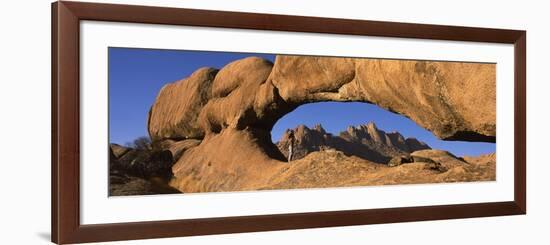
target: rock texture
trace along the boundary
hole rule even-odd
[[[219,134],[215,134],[205,137],[201,144],[186,151],[176,163],[172,169],[175,175],[170,184],[183,192],[199,192],[222,191],[247,190],[254,190],[264,185],[269,178],[276,170],[285,164],[271,157],[265,149],[273,148],[278,152],[274,145],[269,146],[260,144],[256,139],[263,136],[258,136],[253,132],[242,130],[226,129]]]
[[[109,151],[109,195],[113,196],[130,195],[144,195],[159,194],[178,193],[181,192],[168,185],[168,182],[172,176],[171,168],[174,162],[171,152],[166,150],[135,149],[114,144],[110,144]]]
[[[185,151],[194,147],[198,146],[201,142],[201,140],[193,139],[189,139],[178,141],[167,139],[168,140],[163,140],[160,144],[160,145],[163,149],[167,149],[171,154],[174,160],[175,159],[179,159]]]
[[[177,190],[172,187],[168,186],[164,180],[156,178],[149,179],[145,179],[126,175],[110,175],[109,182],[109,195],[112,196],[146,195],[165,194],[170,194],[181,193]]]
[[[267,185],[261,189],[284,189],[307,188],[334,187],[409,184],[440,183],[476,181],[492,181],[496,179],[494,161],[482,162],[475,164],[468,164],[457,159],[453,159],[451,155],[443,151],[430,152],[431,149],[418,154],[424,155],[428,154],[434,158],[427,158],[429,162],[417,161],[393,167],[381,164],[374,163],[355,156],[347,156],[341,152],[329,149],[325,151],[314,152],[299,160],[287,165],[274,174]],[[435,158],[440,160],[439,164],[445,171],[434,170],[426,167],[433,164]]]
[[[183,192],[240,190],[259,188],[273,169],[284,168],[284,155],[271,143],[270,131],[277,120],[300,105],[320,101],[359,101],[376,104],[381,107],[408,117],[441,139],[495,142],[495,64],[393,60],[291,56],[278,55],[274,64],[257,56],[235,61],[218,70],[213,68],[203,68],[196,71],[188,78],[169,84],[162,88],[150,110],[148,121],[148,131],[154,142],[195,140],[191,143],[176,143],[183,150],[167,149],[178,157],[172,169],[175,177],[170,183]],[[372,140],[383,141],[389,138],[397,148],[414,145],[400,142],[399,135],[390,134]]]
[[[463,157],[463,160],[469,163],[474,164],[492,163],[496,163],[496,154],[494,153],[489,153],[491,154],[486,154],[478,156],[467,156]]]
[[[387,163],[392,157],[406,155],[414,151],[425,149],[431,149],[428,145],[413,138],[404,138],[400,133],[396,132],[387,133],[379,129],[372,121],[364,125],[354,126],[349,126],[346,131],[340,132],[338,137],[326,132],[320,124],[316,125],[311,129],[304,125],[300,125],[293,130],[295,139],[293,151],[293,160],[301,159],[311,152],[319,151],[325,149],[334,149],[340,151],[349,156],[353,155],[373,162],[382,163]],[[283,154],[288,158],[289,135],[289,131],[287,131],[276,145]]]
[[[204,130],[198,122],[199,113],[211,97],[211,85],[218,71],[212,68],[203,68],[196,71],[189,77],[173,83],[165,85],[160,91],[158,96],[150,111],[148,121],[148,130],[152,140],[175,139],[200,138],[204,137]]]
[[[495,64],[393,60],[313,57],[301,56],[278,56],[269,80],[278,88],[281,97],[286,101],[298,104],[319,101],[360,101],[372,103],[391,111],[407,116],[442,139],[473,140],[494,142],[495,133],[496,69]]]
[[[110,144],[109,148],[110,152],[112,155],[112,157],[119,158],[120,158],[129,151],[131,150],[130,148],[126,147],[116,144]]]
[[[163,87],[151,109],[148,126],[150,135],[153,139],[171,139],[203,138],[206,132],[217,132],[226,127],[241,129],[248,127],[257,127],[269,130],[278,119],[301,104],[322,101],[361,101],[376,104],[391,111],[407,116],[442,139],[457,140],[485,141],[494,142],[495,136],[496,68],[495,64],[394,60],[290,56],[278,55],[275,64],[254,56],[230,63],[219,71],[213,68],[202,68],[193,73],[190,77]]]

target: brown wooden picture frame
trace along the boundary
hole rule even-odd
[[[51,174],[52,208],[51,225],[52,241],[58,243],[74,243],[215,234],[356,225],[463,218],[526,214],[526,31],[418,24],[295,16],[183,9],[175,8],[104,4],[61,1],[52,4],[52,141],[52,170]],[[80,145],[79,24],[81,20],[86,20],[213,27],[337,34],[442,40],[467,41],[514,44],[514,81],[515,85],[514,110],[515,114],[514,190],[514,201],[486,203],[375,209],[232,217],[89,225],[80,225]]]

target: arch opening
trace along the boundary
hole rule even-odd
[[[292,130],[295,139],[293,145],[292,160],[298,160],[313,152],[328,150],[340,151],[349,156],[354,156],[379,163],[387,163],[392,157],[409,154],[415,151],[429,149],[444,150],[458,157],[476,156],[494,153],[496,149],[496,144],[487,142],[457,141],[452,139],[442,140],[438,138],[431,132],[404,116],[384,109],[376,105],[364,102],[341,102],[330,101],[309,103],[298,106],[278,119],[271,130],[271,141],[284,156],[288,159],[289,151],[288,147],[290,143],[289,134]]]

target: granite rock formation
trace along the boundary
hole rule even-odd
[[[289,56],[278,55],[274,63],[257,57],[251,57],[235,61],[218,70],[213,68],[201,68],[187,78],[164,86],[159,93],[149,113],[148,130],[151,138],[156,142],[169,141],[171,145],[185,145],[177,154],[176,162],[172,169],[175,177],[170,183],[181,191],[224,191],[254,189],[264,185],[267,177],[284,166],[284,156],[271,141],[270,132],[276,121],[302,104],[324,101],[358,101],[375,104],[390,111],[404,115],[442,139],[495,142],[495,76],[496,65],[491,64],[421,61]],[[399,137],[390,133],[387,138],[395,138]],[[179,141],[189,141],[184,144]]]
[[[235,128],[240,130],[246,127],[253,127],[270,129],[278,119],[301,104],[323,101],[359,101],[376,104],[385,109],[407,116],[442,139],[457,140],[494,142],[495,132],[495,72],[496,66],[492,64],[372,59],[340,58],[297,56],[280,56],[276,58],[275,64],[257,57],[250,57],[230,63],[218,71],[213,68],[202,68],[193,73],[190,77],[163,87],[151,109],[149,120],[149,134],[154,139],[170,139],[203,138],[206,133],[217,132],[224,128]]]

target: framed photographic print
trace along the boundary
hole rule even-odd
[[[511,30],[201,10],[60,1],[52,4],[52,240],[58,244],[339,226],[526,214],[525,134],[526,31]]]

